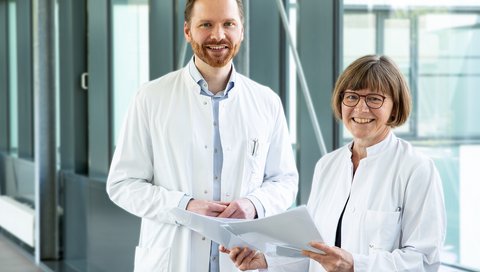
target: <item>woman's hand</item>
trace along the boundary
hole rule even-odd
[[[219,246],[219,251],[223,253],[229,254],[230,259],[232,260],[237,268],[243,271],[247,270],[260,269],[266,269],[267,267],[265,256],[261,253],[259,251],[253,250],[247,247],[244,248],[236,247],[230,250],[229,250],[223,246]]]
[[[302,254],[316,261],[322,265],[327,271],[332,272],[354,272],[353,263],[354,265],[353,257],[350,253],[340,248],[336,247],[331,247],[323,243],[315,242],[310,243],[311,246],[324,252],[326,254],[321,254],[306,250],[302,251]]]

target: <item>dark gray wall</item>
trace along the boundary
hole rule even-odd
[[[320,1],[316,0],[301,0],[299,4],[298,48],[311,96],[322,131],[327,151],[332,151],[336,146],[336,134],[337,128],[330,105],[331,95],[339,68],[340,44],[340,12],[339,1],[333,0]],[[298,198],[299,202],[303,204],[307,202],[310,191],[314,168],[321,155],[314,133],[303,95],[299,95],[298,99],[299,103],[298,107],[300,111],[298,117],[298,132],[299,152],[297,157],[300,176],[300,188]]]

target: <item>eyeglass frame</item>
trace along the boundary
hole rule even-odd
[[[361,95],[357,93],[348,91],[344,91],[341,95],[342,100],[342,104],[348,107],[352,107],[352,108],[357,106],[361,98],[363,97],[366,105],[369,109],[378,109],[382,107],[387,97],[383,95],[376,93],[370,93],[365,95]],[[378,107],[372,107],[368,104],[367,99],[368,96],[372,96],[371,95],[379,96],[382,98],[382,102],[380,106]],[[345,104],[344,100],[345,98],[345,94],[353,94],[358,96],[359,98],[355,105],[350,106],[350,105]]]

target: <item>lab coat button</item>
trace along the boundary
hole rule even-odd
[[[203,237],[202,236],[202,240],[205,240],[207,238]]]
[[[208,191],[206,190],[205,189],[204,194],[208,194]]]
[[[203,147],[206,149],[209,147],[206,145]]]
[[[369,244],[369,248],[374,248],[374,245],[373,244]]]
[[[204,100],[203,105],[207,105],[207,101],[205,101]]]

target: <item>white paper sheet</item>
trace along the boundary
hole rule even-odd
[[[273,216],[254,220],[228,219],[203,216],[176,208],[172,210],[172,213],[178,223],[187,227],[218,243],[230,248],[237,246],[246,246],[257,249],[263,252],[268,252],[278,247],[277,254],[287,256],[300,256],[299,252],[304,249],[322,253],[307,244],[312,241],[323,241],[306,207],[301,206]]]

